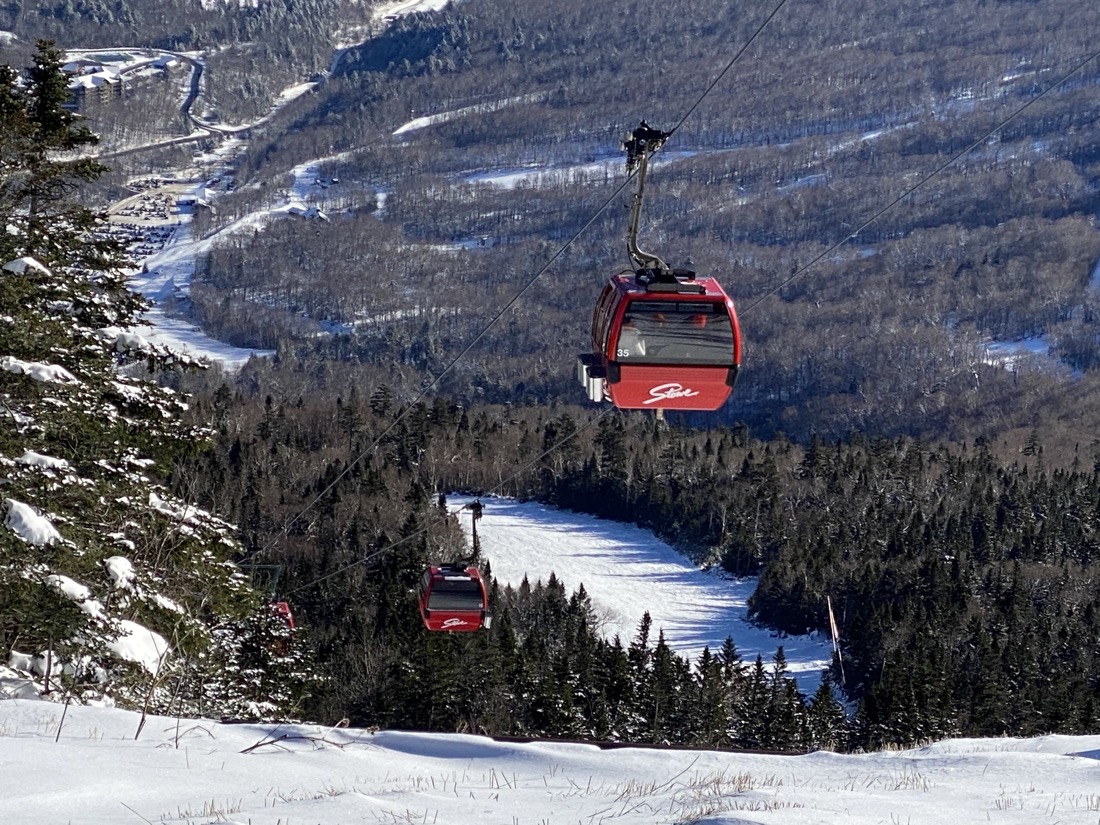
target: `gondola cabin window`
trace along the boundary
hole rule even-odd
[[[631,301],[621,330],[616,352],[617,359],[634,363],[700,365],[733,363],[734,355],[734,329],[724,305],[712,302],[662,301],[636,301]]]
[[[428,602],[428,610],[467,610],[480,611],[482,607],[481,589],[479,583],[471,580],[452,580],[444,579],[437,582],[432,586]]]

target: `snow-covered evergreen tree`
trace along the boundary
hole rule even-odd
[[[96,163],[71,157],[71,152],[96,140],[63,105],[67,97],[59,51],[41,42],[34,66],[23,75],[0,66],[0,264],[0,516],[0,651],[9,667],[33,677],[38,690],[61,696],[94,696],[166,710],[172,705],[216,715],[285,716],[291,712],[301,669],[286,629],[231,561],[239,552],[234,526],[173,496],[157,479],[166,478],[174,460],[201,445],[208,434],[182,423],[186,400],[153,379],[162,371],[187,367],[186,359],[150,343],[137,332],[143,302],[126,288],[122,257],[100,230],[103,219],[74,200],[74,185],[103,171]],[[252,649],[247,669],[239,662],[239,652]],[[269,668],[266,680],[256,679],[255,668]],[[260,696],[263,683],[281,687]]]

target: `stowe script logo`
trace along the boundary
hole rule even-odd
[[[465,626],[469,623],[462,618],[453,617],[444,621],[442,625],[443,629],[447,629],[452,628]]]
[[[656,386],[650,389],[649,393],[651,397],[643,402],[643,404],[651,404],[659,401],[693,397],[699,395],[698,391],[684,388],[682,384],[676,383],[669,383]]]

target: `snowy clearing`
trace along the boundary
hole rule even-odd
[[[822,636],[782,637],[767,629],[755,627],[747,621],[747,601],[755,586],[756,579],[730,579],[696,568],[682,555],[645,529],[534,503],[483,496],[484,511],[477,528],[483,555],[489,560],[493,576],[503,585],[518,586],[526,576],[530,583],[545,582],[554,572],[570,594],[583,584],[602,623],[601,631],[608,639],[618,634],[625,646],[635,637],[644,612],[649,611],[652,621],[650,643],[655,644],[661,630],[672,650],[695,661],[705,646],[715,653],[730,635],[744,661],[751,663],[758,654],[769,664],[782,644],[790,674],[797,678],[800,692],[812,694],[831,660],[831,641]],[[472,502],[474,498],[450,495],[447,500],[451,512]],[[468,536],[472,525],[471,514],[466,510],[457,516]]]

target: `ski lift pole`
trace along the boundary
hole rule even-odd
[[[659,150],[671,134],[651,127],[643,120],[624,142],[623,146],[627,153],[626,165],[628,173],[637,168],[637,186],[632,198],[631,211],[628,224],[627,239],[628,254],[636,272],[654,280],[670,272],[668,265],[656,255],[642,251],[638,246],[637,241],[649,156]]]
[[[473,557],[475,560],[480,558],[480,545],[476,526],[478,521],[482,516],[483,510],[483,506],[480,500],[475,500],[470,506],[472,518],[472,537]]]
[[[840,647],[840,635],[833,611],[831,602],[831,598],[827,595],[826,598],[831,639],[834,653],[839,667],[841,683],[842,687],[846,686],[841,648]]]

